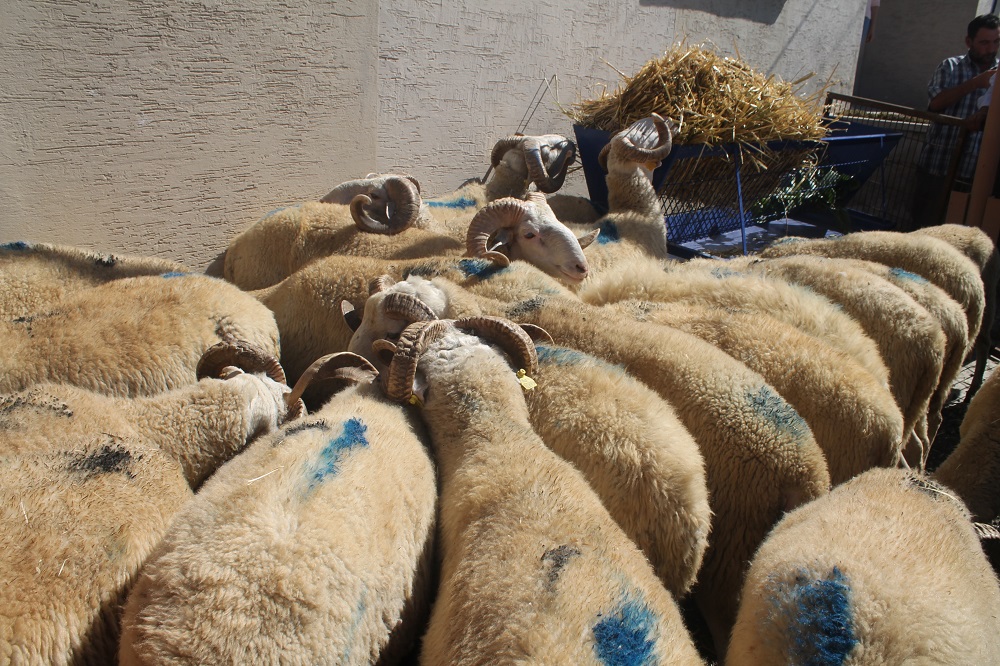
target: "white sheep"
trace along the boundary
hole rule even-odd
[[[6,573],[0,593],[0,663],[113,663],[117,654],[121,606],[129,586],[178,511],[190,500],[201,481],[253,438],[276,428],[286,415],[285,385],[264,375],[281,369],[254,351],[254,365],[248,364],[247,347],[234,351],[228,348],[206,351],[207,368],[223,369],[229,379],[202,378],[198,383],[148,398],[112,398],[68,385],[40,384],[19,392],[0,395],[0,468],[6,480],[0,489],[0,569]],[[233,366],[246,366],[246,374]]]
[[[839,484],[874,466],[895,466],[900,462],[903,439],[903,417],[891,393],[852,358],[784,322],[765,314],[684,304],[667,304],[644,301],[623,301],[612,306],[630,314],[638,320],[667,325],[692,334],[721,349],[764,377],[806,421],[826,457],[832,484]]]
[[[823,239],[804,239],[792,237],[782,239],[759,253],[761,257],[775,257],[799,254],[814,254],[831,258],[851,258],[872,261],[920,275],[944,290],[964,308],[968,323],[968,338],[973,341],[977,338],[983,318],[985,307],[984,287],[979,268],[967,257],[951,244],[929,234],[905,233],[886,231],[867,231]]]
[[[497,142],[492,156],[496,170],[489,184],[468,184],[449,196],[422,202],[419,184],[411,175],[375,174],[340,184],[318,202],[308,202],[274,211],[249,227],[231,241],[225,255],[223,274],[226,279],[246,290],[256,290],[276,284],[310,261],[333,254],[346,254],[397,259],[442,255],[461,255],[466,248],[465,240],[472,217],[492,201],[507,197],[524,198],[532,181],[549,191],[561,185],[565,170],[575,153],[575,146],[557,134],[539,137],[510,137]],[[573,237],[557,219],[543,220],[546,238],[552,235],[546,229],[557,226],[556,235]],[[507,239],[516,244],[523,233]]]
[[[0,391],[12,392],[43,381],[67,383],[107,394],[128,397],[150,395],[195,382],[197,364],[204,350],[221,341],[244,340],[274,356],[279,356],[278,329],[272,313],[256,299],[220,279],[198,275],[123,278],[65,296],[52,311],[0,323],[0,343],[6,351],[0,362]]]
[[[1000,413],[1000,372],[993,370],[969,403],[960,427],[960,440],[957,446],[938,467],[933,474],[936,480],[954,490],[965,503],[975,520],[984,523],[994,523],[1000,515]]]
[[[302,379],[307,382],[314,373],[363,381],[340,392],[318,411],[260,439],[218,471],[180,513],[144,567],[127,603],[124,615],[120,664],[236,663],[365,664],[394,663],[411,650],[426,623],[433,583],[432,554],[437,492],[434,466],[410,418],[369,384],[375,373],[369,364],[349,353],[320,359]]]
[[[940,324],[928,311],[899,287],[873,273],[850,265],[846,262],[821,256],[790,255],[784,257],[738,260],[740,267],[808,287],[838,304],[863,327],[868,336],[876,342],[890,371],[890,388],[904,416],[904,457],[908,464],[924,468],[930,448],[926,417],[932,397],[940,381],[944,362],[946,340]]]
[[[472,292],[492,283],[496,276],[473,283],[468,290],[442,279],[432,280],[441,291],[440,301],[445,304],[437,316],[452,318],[483,314],[497,315],[546,329],[560,345],[580,350],[621,366],[668,401],[698,444],[706,464],[710,505],[713,511],[712,532],[694,594],[718,645],[723,647],[736,607],[736,599],[744,566],[764,536],[782,512],[827,491],[830,481],[826,461],[804,419],[759,375],[715,347],[691,335],[664,326],[638,322],[607,309],[588,305],[556,292],[539,291],[515,302],[496,301]]]
[[[1000,255],[991,237],[980,228],[954,224],[946,224],[919,229],[913,233],[929,235],[949,243],[970,259],[979,268],[984,287],[985,305],[983,315],[983,323],[974,344],[975,366],[965,400],[967,404],[975,394],[982,382],[991,349],[993,345],[993,327],[997,310],[997,299],[1000,294]]]
[[[534,344],[520,328],[508,321],[486,318],[456,324],[501,344],[514,357],[514,370],[496,350],[447,321],[416,322],[391,346],[395,354],[385,383],[390,399],[420,402],[420,415],[427,426],[441,478],[441,582],[421,651],[421,662],[432,664],[524,663],[569,664],[654,663],[702,664],[676,605],[638,549],[616,525],[579,471],[546,447],[531,426],[515,369],[522,368],[531,376],[535,370]]]
[[[973,341],[968,338],[968,326],[965,313],[961,306],[943,290],[919,275],[897,268],[892,268],[880,263],[854,259],[839,259],[837,260],[873,273],[899,287],[931,314],[939,324],[945,337],[945,350],[941,375],[930,401],[926,417],[926,425],[919,426],[926,429],[929,441],[933,441],[942,421],[942,410],[946,404],[953,385],[971,348]]]
[[[642,550],[669,591],[678,599],[688,592],[694,582],[709,540],[710,514],[703,459],[695,441],[680,422],[670,405],[651,389],[631,377],[625,370],[579,351],[537,340],[538,371],[534,377],[538,387],[526,394],[530,422],[547,446],[580,469],[616,522]],[[448,310],[438,286],[416,275],[397,283],[387,276],[375,282],[348,350],[366,356],[381,372],[386,369],[372,348],[378,339],[395,339],[410,323],[434,319]],[[433,302],[437,312],[420,298]]]
[[[9,320],[49,311],[64,297],[77,291],[118,279],[143,275],[155,275],[192,272],[180,264],[159,258],[114,254],[102,254],[82,248],[64,245],[18,241],[0,244],[0,281],[4,287],[0,297],[0,320]]]
[[[916,473],[895,469],[870,470],[788,515],[776,526],[757,553],[746,577],[739,613],[725,662],[729,666],[792,664],[912,664],[959,665],[1000,663],[1000,586],[983,553],[966,509],[946,488]]]
[[[646,259],[632,259],[619,270],[607,272],[587,281],[579,292],[580,298],[589,304],[602,305],[635,299],[645,301],[685,304],[760,313],[785,322],[855,359],[883,386],[889,387],[889,371],[876,344],[858,323],[832,301],[805,287],[777,278],[741,270],[734,261],[696,260],[664,264]]]
[[[666,228],[660,202],[651,182],[653,171],[671,151],[673,130],[669,123],[655,113],[648,118],[641,119],[613,136],[598,158],[606,173],[609,212],[592,224],[600,234],[586,253],[594,272],[600,274],[607,270],[617,270],[616,266],[625,259],[637,256],[666,260],[668,256]],[[574,225],[570,228],[589,231],[593,228]]]

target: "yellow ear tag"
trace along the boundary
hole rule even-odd
[[[533,379],[529,377],[524,369],[519,369],[516,374],[520,384],[525,391],[529,391],[535,388],[537,384]]]
[[[411,394],[410,398],[408,399],[408,403],[415,406],[422,408],[423,407],[422,402],[419,397],[415,394]]]

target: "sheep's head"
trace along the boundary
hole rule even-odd
[[[605,171],[617,169],[631,172],[638,166],[646,170],[649,177],[670,152],[672,148],[673,127],[658,114],[654,113],[649,117],[633,122],[628,128],[616,134],[602,150],[599,155],[599,162]]]
[[[374,363],[379,372],[385,373],[388,363],[382,363],[373,350],[374,343],[380,339],[397,340],[404,329],[414,322],[438,319],[445,311],[447,298],[441,290],[431,282],[418,276],[411,276],[407,281],[397,282],[390,276],[384,275],[369,283],[369,297],[365,304],[363,317],[359,318],[348,301],[341,304],[348,325],[355,331],[348,346],[348,351],[361,355]]]
[[[512,135],[499,140],[494,146],[491,155],[491,164],[494,169],[502,163],[515,173],[522,174],[533,183],[541,192],[550,193],[557,191],[562,187],[569,167],[576,157],[576,145],[565,137],[555,134],[534,136]]]
[[[548,274],[570,284],[577,284],[587,277],[590,268],[582,250],[594,241],[599,229],[578,239],[571,230],[558,220],[542,194],[530,193],[526,201],[509,197],[491,203],[479,211],[470,223],[466,239],[468,256],[487,259],[506,267],[512,259],[520,259],[532,264]]]
[[[389,365],[388,372],[383,374],[382,386],[390,400],[409,403],[414,395],[417,401],[424,404],[428,399],[428,381],[417,371],[422,358],[426,353],[436,358],[430,360],[462,371],[467,363],[482,369],[484,363],[489,363],[490,355],[483,355],[482,342],[495,344],[508,355],[515,371],[524,370],[528,376],[535,374],[538,366],[536,351],[532,339],[520,326],[504,318],[482,316],[455,320],[436,320],[415,322],[407,327],[396,342],[384,339],[376,341],[374,348]]]
[[[303,394],[313,384],[321,381],[338,380],[352,384],[364,384],[371,383],[379,374],[373,365],[366,359],[356,354],[348,352],[338,352],[325,355],[313,362],[302,374],[289,395],[288,400],[297,403],[301,402]]]
[[[324,203],[348,205],[356,225],[361,231],[386,235],[393,235],[404,231],[416,222],[421,212],[420,186],[416,179],[407,175],[387,175],[369,174],[365,179],[348,181],[339,185],[320,200]]]
[[[304,413],[304,407],[298,399],[292,399],[285,374],[278,360],[266,351],[249,342],[237,340],[227,340],[214,345],[204,352],[196,368],[197,379],[212,378],[249,382],[260,385],[255,393],[271,399],[252,400],[251,408],[264,423],[263,430],[275,428],[284,421],[296,418]]]

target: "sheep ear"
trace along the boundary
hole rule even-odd
[[[343,300],[341,304],[341,308],[345,321],[351,330],[356,332],[360,326],[362,322],[361,318],[352,304],[348,300]]]

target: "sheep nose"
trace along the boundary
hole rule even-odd
[[[576,264],[575,268],[577,272],[581,277],[586,277],[589,271],[588,265],[582,264]]]

